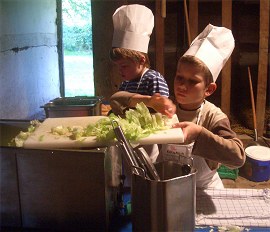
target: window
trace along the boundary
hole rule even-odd
[[[62,60],[62,83],[61,94],[66,97],[81,96],[94,96],[95,90],[94,91],[93,68],[92,39],[92,28],[91,5],[91,0],[62,0],[61,10],[62,8],[62,47],[63,53],[61,54]]]

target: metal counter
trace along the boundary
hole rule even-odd
[[[8,147],[6,143],[11,135],[14,136],[14,131],[19,131],[23,126],[18,127],[14,126],[14,122],[1,121],[1,138],[6,142],[1,142],[0,153],[1,168],[0,191],[1,197],[0,201],[1,207],[0,206],[1,227],[37,228],[38,229],[71,229],[103,231],[107,229],[109,225],[111,216],[114,210],[119,183],[119,177],[121,169],[121,157],[111,148],[100,148],[88,150],[49,150],[27,149],[12,147]],[[25,121],[25,128],[29,125]],[[8,132],[9,136],[3,136]],[[7,129],[10,125],[10,131]]]

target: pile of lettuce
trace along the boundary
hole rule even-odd
[[[36,129],[36,128],[40,126],[41,122],[37,120],[32,120],[31,122],[30,120],[30,125],[27,129],[27,131],[23,132],[25,131],[20,131],[20,133],[14,138],[10,141],[9,146],[13,146],[15,145],[17,147],[22,147],[25,141]]]
[[[116,116],[115,114],[111,113],[108,117],[100,119],[96,123],[83,127],[78,126],[70,127],[56,126],[58,127],[51,128],[51,133],[55,135],[69,135],[70,139],[77,140],[83,140],[89,136],[96,136],[98,141],[110,141],[115,139],[115,134],[113,128],[112,122],[116,122],[122,129],[126,138],[130,141],[136,141],[140,139],[148,136],[160,130],[169,129],[166,122],[170,119],[164,115],[160,113],[151,114],[145,104],[141,102],[136,105],[135,109],[130,109],[126,111],[124,117]]]
[[[141,102],[136,105],[135,109],[130,109],[126,111],[124,117],[117,116],[112,113],[107,117],[103,118],[99,120],[95,123],[91,123],[85,127],[79,126],[65,127],[61,125],[55,126],[57,127],[52,127],[50,133],[57,136],[63,136],[68,137],[72,140],[76,140],[81,141],[85,140],[88,136],[95,136],[98,141],[111,141],[115,139],[114,127],[112,126],[118,125],[120,126],[126,138],[130,141],[136,141],[140,139],[144,138],[158,131],[163,130],[170,128],[169,123],[170,119],[166,116],[159,113],[151,114],[148,108]],[[14,145],[18,147],[22,147],[25,141],[36,129],[41,123],[37,120],[30,121],[30,126],[26,132],[21,131],[16,137],[11,140],[10,146]],[[39,139],[40,142],[42,142],[44,135],[42,135]]]

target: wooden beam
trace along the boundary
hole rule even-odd
[[[57,7],[57,35],[59,36],[57,48],[58,52],[58,64],[59,70],[60,88],[60,95],[61,97],[65,97],[65,84],[64,65],[64,59],[63,40],[63,33],[62,14],[62,1],[56,1]]]
[[[191,38],[190,31],[189,18],[187,6],[187,0],[184,0],[184,7],[185,17],[187,32],[188,40],[188,44],[190,47],[191,43]]]
[[[112,16],[116,9],[127,3],[124,1],[91,1],[92,11],[92,20],[93,58],[94,73],[95,93],[96,96],[104,96],[105,100],[109,100],[112,94],[116,93],[121,82],[121,78],[118,71],[114,67],[110,61],[108,53],[111,48],[113,31],[114,30],[113,25]],[[101,28],[101,24],[102,26],[102,31]]]
[[[190,33],[191,41],[192,41],[197,37],[198,33],[198,0],[192,0],[190,1],[189,2],[189,17]]]
[[[155,62],[156,64],[155,69],[161,73],[163,76],[164,74],[164,16],[166,16],[166,2],[163,0],[156,0],[155,3],[155,40],[156,38],[155,45]],[[164,8],[165,6],[165,10]]]
[[[263,135],[265,118],[266,99],[267,93],[267,79],[268,59],[268,55],[269,33],[269,13],[270,9],[269,4],[270,6],[269,0],[260,0],[260,27],[259,50],[258,73],[257,91],[256,110],[257,119],[258,133],[259,136]]]
[[[225,114],[226,113],[229,117],[230,115],[230,109],[231,103],[230,105],[231,91],[231,59],[229,59],[226,64],[223,68],[221,74],[222,78],[221,83],[222,83],[221,94],[221,107]],[[232,25],[232,0],[222,0],[222,25],[227,28],[231,29]]]

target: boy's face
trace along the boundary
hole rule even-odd
[[[135,62],[129,59],[121,59],[119,60],[114,62],[114,64],[116,64],[118,68],[121,78],[126,81],[129,81],[137,78],[140,77],[144,69],[144,66],[141,64]]]
[[[212,94],[212,92],[209,92],[208,87],[205,86],[205,83],[203,75],[198,69],[193,66],[189,64],[183,64],[179,63],[177,69],[174,81],[174,91],[177,102],[179,103],[182,108],[192,110],[198,108],[206,97]]]

